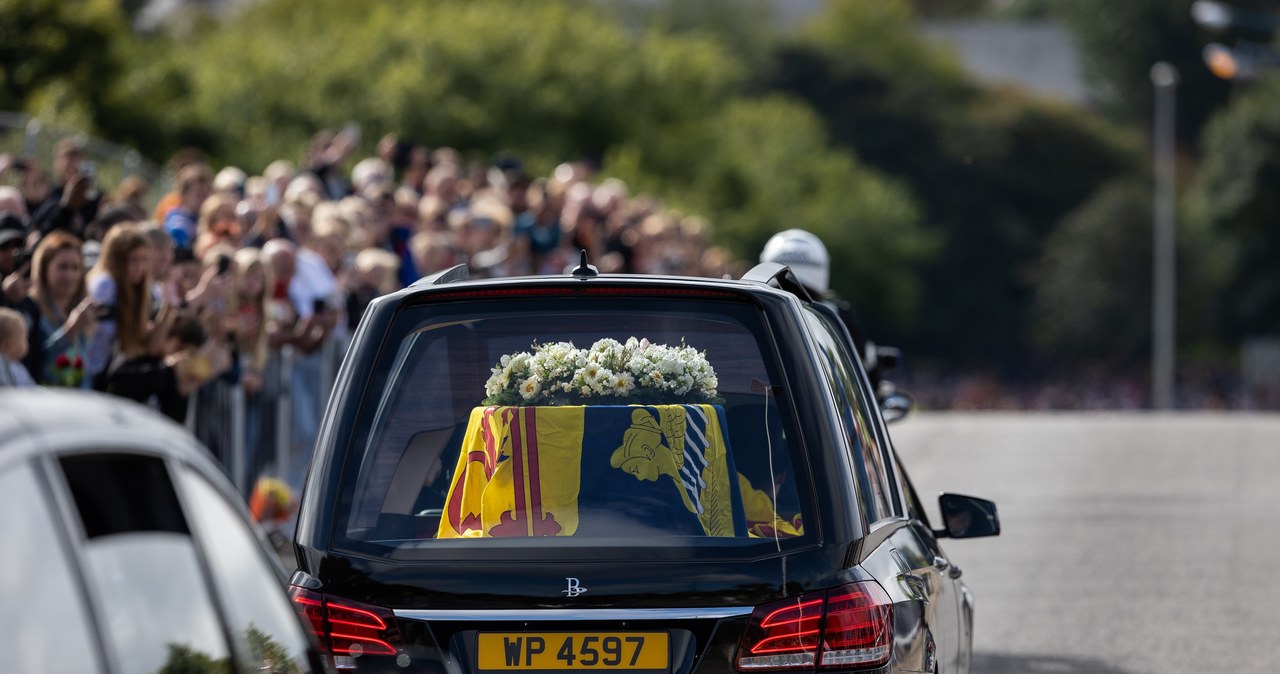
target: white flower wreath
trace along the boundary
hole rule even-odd
[[[647,340],[630,337],[624,344],[612,339],[601,339],[587,349],[576,348],[570,341],[532,345],[532,351],[504,355],[494,367],[486,385],[486,405],[513,405],[599,404],[613,402],[637,402],[652,404],[714,402],[717,398],[718,378],[704,353],[686,345],[672,346],[651,343]]]

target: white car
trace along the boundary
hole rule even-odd
[[[0,548],[0,648],[8,672],[120,673],[178,671],[302,673],[328,671],[284,593],[283,569],[249,519],[245,507],[213,459],[186,430],[139,404],[104,395],[66,390],[0,389]]]

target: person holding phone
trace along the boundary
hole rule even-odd
[[[303,168],[320,179],[324,186],[325,196],[332,200],[339,200],[352,193],[352,186],[343,176],[345,164],[360,146],[361,138],[361,129],[358,123],[350,122],[339,131],[324,130],[316,134],[312,139]]]
[[[59,140],[55,147],[53,167],[55,185],[41,203],[31,211],[31,228],[45,234],[55,230],[65,230],[77,236],[83,236],[85,226],[96,218],[102,198],[96,184],[96,167],[94,163],[86,159],[82,141],[69,137]]]

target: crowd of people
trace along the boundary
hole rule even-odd
[[[140,176],[127,176],[117,185],[101,185],[84,146],[71,136],[57,142],[47,170],[39,157],[0,155],[0,384],[90,388],[142,401],[189,425],[222,460],[242,441],[249,475],[275,471],[294,487],[299,485],[326,393],[347,340],[371,299],[458,264],[467,264],[472,277],[560,273],[577,264],[581,249],[601,272],[740,276],[748,267],[709,243],[706,222],[671,211],[655,199],[631,194],[625,182],[598,178],[588,162],[561,164],[548,176],[529,175],[516,157],[471,163],[451,147],[432,148],[392,136],[381,139],[373,156],[358,157],[358,128],[318,133],[297,164],[279,159],[254,174],[235,166],[213,167],[198,151],[178,152],[167,165],[173,189],[160,195]],[[226,423],[234,395],[243,401],[237,424]]]
[[[576,265],[582,249],[599,271],[740,277],[751,265],[710,244],[706,222],[677,213],[615,179],[599,179],[589,162],[559,164],[548,176],[529,175],[516,157],[470,163],[454,148],[433,148],[389,135],[379,141],[373,156],[358,157],[358,129],[318,133],[298,163],[276,160],[255,175],[235,166],[214,167],[197,151],[180,151],[166,166],[173,189],[161,193],[140,176],[127,176],[116,185],[101,185],[84,146],[71,136],[57,142],[47,169],[39,157],[0,155],[0,384],[90,388],[141,401],[186,424],[231,468],[233,451],[239,451],[238,484],[247,489],[254,475],[275,474],[292,489],[299,487],[327,394],[348,340],[370,300],[431,274],[465,263],[472,277],[562,273]],[[1135,383],[1015,392],[988,382],[917,381],[904,372],[903,382],[922,407],[1036,408],[1142,406],[1143,388]]]

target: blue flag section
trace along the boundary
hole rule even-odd
[[[653,533],[718,536],[746,536],[746,524],[731,451],[725,439],[723,409],[710,405],[668,405],[639,407],[588,407],[585,414],[584,447],[594,447],[593,451],[584,452],[582,490],[578,510],[607,525],[621,519],[616,525],[654,529]]]
[[[473,410],[438,537],[579,535],[586,536],[634,536],[683,535],[729,537],[749,535],[743,500],[730,446],[725,439],[723,409],[713,405],[662,405],[652,406],[489,407]]]

